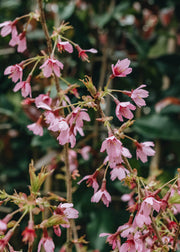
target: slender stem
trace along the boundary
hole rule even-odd
[[[122,156],[124,162],[127,169],[132,173],[133,173],[133,170],[129,162],[125,156]]]
[[[156,224],[153,218],[154,217],[151,217],[152,223],[151,224],[154,230],[158,240],[161,245],[162,246],[163,246],[163,242],[160,235],[158,230],[156,226]]]
[[[51,55],[52,49],[52,45],[51,38],[50,38],[47,26],[44,12],[43,7],[43,2],[42,0],[38,0],[38,2],[40,13],[40,18],[43,30],[44,31],[47,43],[48,50],[48,54]]]
[[[67,202],[70,203],[72,202],[72,184],[71,175],[69,167],[68,150],[68,144],[65,144],[64,149],[65,164],[66,170],[66,185],[67,189],[66,187],[67,193]],[[71,252],[72,250],[72,243],[71,245],[72,237],[72,225],[71,225],[72,223],[70,219],[70,226],[67,230],[67,241],[66,239],[67,244],[67,248],[66,252]]]
[[[64,155],[66,171],[66,177],[67,195],[67,200],[68,202],[72,202],[72,186],[71,175],[69,166],[68,151],[68,144],[65,144],[64,149]],[[43,0],[38,0],[38,3],[40,11],[41,22],[42,26],[46,38],[48,50],[49,57],[51,55],[53,50],[52,46],[52,42],[50,37],[49,34],[47,27],[45,16],[43,8]],[[70,226],[67,230],[67,248],[66,252],[71,252],[72,250],[71,242],[72,240],[72,230],[71,225]],[[57,94],[59,98],[61,89],[60,88],[58,76],[54,75],[55,82]],[[64,114],[64,110],[63,110],[61,111],[60,111],[63,116]],[[71,220],[70,223],[71,224]]]

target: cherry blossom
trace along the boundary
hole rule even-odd
[[[9,43],[9,45],[13,47],[17,45],[18,47],[17,46],[17,51],[22,53],[23,52],[27,49],[26,35],[26,31],[24,31],[18,35],[17,34],[13,36]]]
[[[6,231],[7,229],[7,225],[10,220],[12,217],[12,215],[11,214],[7,214],[1,221],[0,219],[0,231]]]
[[[40,252],[41,248],[42,244],[43,245],[45,252],[54,252],[55,246],[52,238],[48,236],[47,230],[44,230],[43,232],[43,236],[40,240],[38,246],[38,252]]]
[[[29,125],[27,125],[27,127],[31,132],[32,130],[35,135],[43,136],[43,128],[41,124],[42,122],[42,118],[41,115],[37,122]]]
[[[101,189],[94,194],[91,199],[91,202],[96,202],[96,203],[100,201],[100,198],[106,206],[109,207],[109,203],[111,202],[111,197],[107,190],[106,189],[106,180],[103,180],[102,184]]]
[[[78,54],[79,58],[80,58],[84,61],[85,61],[89,62],[88,58],[88,54],[87,56],[86,52],[94,53],[97,53],[97,50],[93,48],[89,49],[83,49],[79,47],[81,46],[77,45],[76,46],[77,51],[78,49]]]
[[[97,169],[92,175],[88,175],[86,176],[78,182],[79,185],[82,181],[87,180],[86,183],[88,187],[92,186],[94,190],[94,193],[97,192],[97,191],[99,187],[99,185],[96,179],[99,172]]]
[[[0,28],[2,28],[1,31],[1,36],[4,37],[10,34],[12,35],[12,40],[15,39],[15,41],[18,36],[18,33],[16,27],[17,20],[13,20],[15,21],[6,21],[0,24]]]
[[[20,78],[20,81],[22,81],[23,71],[23,69],[20,64],[14,64],[16,65],[9,66],[5,69],[4,74],[5,75],[11,75],[8,77],[13,79],[11,80],[16,83]]]
[[[142,85],[140,86],[136,89],[132,90],[130,96],[134,102],[135,102],[138,107],[145,106],[146,104],[143,98],[145,98],[149,96],[149,92],[141,88],[146,87],[146,85]]]
[[[23,238],[22,241],[26,243],[28,242],[32,244],[33,243],[36,236],[35,230],[34,227],[34,223],[33,221],[29,221],[28,225],[22,233]]]
[[[37,108],[41,108],[47,110],[51,110],[51,106],[50,108],[52,102],[52,98],[48,97],[50,96],[46,94],[40,94],[39,96],[35,98],[35,104]]]
[[[111,175],[111,180],[113,181],[117,178],[120,180],[124,179],[129,173],[129,171],[121,164],[119,164],[115,167],[114,167],[110,173]]]
[[[115,66],[112,63],[112,73],[111,78],[118,77],[126,77],[126,75],[131,73],[132,72],[132,68],[129,68],[130,62],[130,60],[126,58],[127,59],[119,60],[118,60]]]
[[[84,146],[83,148],[79,150],[79,152],[82,156],[84,160],[89,160],[89,153],[91,149],[91,147],[89,146]]]
[[[109,163],[111,168],[115,168],[117,164],[121,164],[123,161],[122,156],[124,156],[130,158],[131,158],[131,155],[128,149],[122,146],[122,144],[115,136],[111,136],[107,138],[103,141],[100,151],[100,152],[104,152],[105,150],[107,151]]]
[[[53,71],[54,73],[57,77],[60,77],[60,69],[64,69],[62,68],[64,67],[62,63],[56,59],[52,58],[48,58],[44,63],[41,67],[40,65],[40,69],[43,69],[43,73],[46,78],[50,77],[52,73]]]
[[[150,214],[152,210],[152,209],[157,211],[158,213],[160,209],[162,204],[161,201],[156,200],[154,197],[150,196],[146,198],[145,198],[141,205],[140,209],[135,218],[134,221],[138,227],[143,227],[144,224],[149,225],[150,225],[152,221],[151,222]]]
[[[27,97],[29,95],[31,97],[32,97],[31,90],[30,79],[31,81],[31,76],[28,76],[27,80],[25,81],[21,81],[16,84],[13,90],[15,92],[16,92],[21,89],[21,93],[23,97]]]
[[[10,229],[3,238],[0,238],[0,251],[4,251],[4,250],[6,247],[10,239],[13,234],[13,231]]]
[[[112,248],[114,251],[117,247],[119,251],[120,249],[121,244],[120,235],[119,237],[120,232],[118,230],[117,232],[113,234],[107,233],[101,233],[99,236],[101,237],[108,236],[106,242],[108,242],[111,246],[112,244]]]
[[[59,39],[57,43],[58,50],[61,54],[63,51],[66,51],[70,53],[74,52],[73,51],[73,46],[67,41],[61,41],[61,39]]]
[[[120,121],[123,121],[123,117],[124,117],[131,120],[132,119],[134,115],[133,114],[130,110],[134,110],[137,108],[129,102],[120,102],[117,100],[115,100],[116,104],[117,104],[115,112],[117,117]]]
[[[154,143],[149,141],[147,142],[139,143],[136,141],[135,140],[135,144],[137,148],[136,153],[137,159],[142,159],[140,160],[144,163],[147,162],[147,156],[153,156],[155,155],[155,151],[151,148],[151,146],[154,147]]]

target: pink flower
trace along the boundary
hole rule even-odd
[[[31,97],[32,97],[31,90],[30,79],[31,81],[31,76],[28,76],[27,80],[25,81],[21,81],[16,84],[13,90],[15,92],[16,92],[21,89],[21,93],[23,97],[27,97],[29,95]]]
[[[78,212],[77,210],[73,208],[73,204],[71,203],[60,203],[57,208],[56,210],[56,214],[61,214],[66,215],[64,216],[68,219],[74,219],[78,218],[79,213]]]
[[[10,73],[10,76],[8,77],[12,78],[12,81],[16,83],[18,80],[19,78],[21,82],[22,81],[23,69],[19,64],[17,64],[15,65],[9,66],[5,69],[4,74],[5,75],[9,75]]]
[[[51,237],[48,236],[47,230],[44,230],[43,232],[43,236],[40,241],[38,245],[38,252],[40,252],[41,248],[42,244],[43,245],[45,252],[54,252],[55,246],[53,241]]]
[[[18,43],[17,51],[20,52],[24,52],[27,48],[26,36],[26,32],[25,31],[19,34],[19,39],[17,45]]]
[[[14,22],[10,21],[6,21],[0,24],[0,28],[2,28],[1,31],[1,36],[4,37],[10,34],[11,32],[12,34],[12,38],[13,36],[13,35],[17,34],[17,31],[16,26],[17,20],[12,21]]]
[[[27,125],[27,128],[31,131],[36,135],[43,136],[43,128],[39,122],[38,123],[39,119],[37,122],[29,125]]]
[[[65,228],[69,228],[70,226],[69,219],[74,219],[78,218],[79,213],[78,212],[77,210],[73,208],[73,204],[71,203],[64,203],[63,205],[61,202],[55,210],[54,214],[56,215],[60,215],[62,216],[64,221],[67,224],[61,224],[61,226]],[[61,236],[61,230],[59,225],[54,225],[56,226],[53,226],[54,231],[57,236]]]
[[[140,209],[135,218],[134,221],[137,225],[139,227],[143,227],[144,224],[149,225],[151,224],[151,220],[150,216],[152,209],[157,211],[158,213],[161,207],[161,201],[156,200],[154,197],[150,196],[146,198],[145,199],[142,203]]]
[[[7,214],[1,221],[0,219],[0,231],[6,231],[7,229],[7,224],[10,220],[12,217],[12,215],[11,214]]]
[[[133,114],[130,110],[134,110],[137,108],[129,102],[120,102],[117,100],[115,100],[116,104],[117,104],[116,109],[115,111],[116,115],[120,121],[123,121],[123,117],[124,117],[131,120],[132,119],[134,115]]]
[[[18,45],[17,50],[19,52],[23,52],[27,49],[26,36],[26,32],[24,31],[18,35],[17,34],[13,36],[9,43],[9,45],[13,47],[17,45]]]
[[[13,231],[10,229],[3,238],[0,238],[0,251],[4,251],[4,250],[8,243],[12,235],[13,235]]]
[[[122,156],[124,156],[130,158],[131,158],[131,155],[128,149],[122,146],[122,144],[115,136],[111,136],[107,138],[103,141],[100,151],[100,152],[104,152],[106,149],[108,156],[108,158],[110,165],[111,168],[115,168],[117,164],[121,164],[123,161]]]
[[[77,183],[79,184],[83,181],[87,179],[86,183],[88,187],[92,186],[94,190],[94,193],[96,193],[99,187],[99,186],[96,179],[99,172],[97,169],[92,175],[88,175],[86,176]]]
[[[149,96],[149,92],[143,89],[142,88],[142,87],[146,87],[146,85],[142,85],[140,86],[136,89],[131,91],[131,95],[130,95],[132,99],[136,104],[138,107],[145,106],[146,104],[143,98],[145,98]]]
[[[52,98],[48,97],[50,96],[45,94],[40,94],[39,96],[35,98],[35,104],[37,108],[41,108],[47,110],[51,110],[51,106],[50,108],[52,102]]]
[[[136,152],[137,160],[139,157],[143,163],[147,162],[147,156],[153,156],[155,155],[155,151],[150,147],[152,146],[153,148],[154,144],[155,143],[148,141],[149,142],[139,143],[136,141],[135,144],[137,148]]]
[[[124,179],[129,173],[129,172],[123,165],[119,164],[114,168],[113,168],[111,172],[110,171],[111,176],[111,180],[113,181],[117,178],[120,180]]]
[[[119,251],[120,249],[121,244],[120,235],[119,237],[120,232],[118,231],[117,230],[114,234],[106,233],[101,233],[99,236],[101,237],[108,236],[106,242],[108,242],[111,246],[112,244],[112,248],[114,251],[117,247]]]
[[[70,53],[74,52],[73,51],[73,48],[71,44],[69,42],[65,41],[63,41],[63,42],[59,39],[57,43],[58,50],[61,54],[63,51],[66,51]]]
[[[118,77],[126,77],[126,75],[131,73],[132,72],[132,68],[129,68],[130,63],[130,59],[129,61],[127,58],[123,60],[118,60],[118,61],[115,66],[112,63],[112,72],[113,72],[111,76],[111,78]]]
[[[79,152],[82,156],[84,160],[89,160],[89,153],[91,149],[91,147],[89,146],[85,146],[80,150],[79,151]]]
[[[63,64],[59,61],[53,58],[48,58],[40,68],[41,69],[43,69],[43,73],[46,78],[50,77],[52,73],[53,71],[54,73],[57,77],[60,77],[60,69],[63,69]]]
[[[36,234],[34,228],[34,223],[33,221],[29,221],[28,225],[22,233],[23,238],[22,241],[26,243],[27,243],[27,242],[32,244],[33,243],[36,236]]]
[[[107,192],[106,187],[106,180],[103,180],[102,184],[101,189],[94,194],[91,199],[91,202],[96,202],[96,203],[100,201],[100,198],[106,206],[109,207],[109,202],[111,202],[111,195]]]
[[[78,167],[77,152],[71,149],[69,149],[68,152],[69,161],[69,165],[70,171],[71,173],[78,168]]]
[[[134,243],[133,239],[129,240],[128,240],[124,243],[122,245],[119,250],[119,252],[136,252],[137,251],[135,247],[135,243]]]
[[[73,148],[76,142],[76,138],[75,137],[78,131],[81,136],[84,136],[84,133],[82,128],[84,124],[83,120],[84,121],[90,121],[90,119],[89,115],[85,112],[87,110],[85,109],[81,109],[79,106],[72,111],[72,113],[67,116],[66,121],[69,123],[70,127],[70,135],[69,140],[71,144],[71,148]]]
[[[93,48],[89,49],[84,50],[86,49],[81,49],[79,45],[77,45],[76,48],[78,50],[78,54],[79,58],[80,58],[84,61],[85,61],[89,62],[88,58],[88,54],[87,56],[86,52],[94,53],[97,53],[97,50]]]

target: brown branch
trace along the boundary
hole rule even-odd
[[[160,235],[155,223],[153,217],[151,217],[152,223],[151,224],[153,228],[159,242],[161,246],[163,246],[163,242]]]
[[[52,52],[52,45],[51,38],[50,38],[47,26],[44,12],[43,7],[43,0],[38,0],[38,2],[40,13],[40,19],[44,33],[46,38],[48,50],[48,51],[49,56]]]
[[[68,202],[72,202],[72,186],[71,175],[69,166],[68,151],[68,145],[67,143],[64,147],[64,156],[66,171],[66,177],[67,195],[67,200]],[[51,55],[52,51],[52,43],[48,30],[45,17],[43,6],[43,0],[38,0],[38,2],[40,13],[40,18],[42,26],[46,39],[47,43],[47,47],[49,56]],[[66,252],[71,252],[72,250],[72,242],[71,244],[72,239],[72,235],[71,220],[70,222],[70,226],[67,230],[67,248]],[[60,96],[60,92],[61,90],[58,77],[54,75],[54,77],[57,93],[58,97]],[[62,109],[61,114],[64,115],[64,111]]]

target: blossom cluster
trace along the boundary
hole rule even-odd
[[[146,105],[145,99],[149,96],[145,83],[130,91],[109,89],[109,83],[115,78],[124,78],[133,71],[130,65],[131,61],[127,58],[118,60],[116,64],[111,64],[111,72],[106,85],[103,90],[97,90],[91,78],[87,76],[82,82],[89,92],[87,96],[80,99],[76,84],[72,84],[66,81],[67,87],[64,91],[60,88],[59,79],[63,80],[63,74],[64,64],[59,59],[62,53],[73,53],[74,47],[77,51],[78,57],[85,61],[90,62],[87,53],[97,54],[97,50],[93,48],[85,50],[75,43],[62,35],[64,30],[71,29],[67,24],[62,23],[59,28],[55,28],[50,40],[53,44],[51,52],[42,52],[38,55],[6,68],[4,74],[9,76],[15,84],[13,92],[21,90],[21,94],[24,99],[22,105],[33,106],[38,116],[35,121],[26,127],[36,135],[43,136],[44,129],[49,130],[62,146],[68,146],[67,156],[61,159],[68,167],[70,174],[74,179],[79,176],[78,171],[77,153],[81,154],[84,160],[88,160],[91,147],[86,145],[82,148],[77,147],[77,135],[84,136],[84,125],[91,120],[89,113],[89,108],[99,112],[100,118],[96,119],[104,124],[107,130],[107,137],[102,141],[100,151],[105,154],[101,165],[93,173],[82,178],[78,183],[86,182],[87,186],[93,187],[94,192],[90,202],[97,203],[101,200],[108,208],[112,200],[111,195],[107,188],[108,173],[111,181],[118,179],[133,190],[130,194],[121,196],[123,201],[127,201],[130,213],[129,221],[123,225],[118,227],[114,234],[104,233],[100,234],[101,237],[107,236],[107,242],[111,245],[113,250],[120,251],[143,252],[158,251],[158,249],[175,249],[177,236],[178,225],[172,214],[179,213],[179,203],[176,199],[179,192],[179,177],[174,179],[174,184],[169,183],[167,192],[163,195],[162,189],[157,186],[148,186],[137,174],[137,170],[131,167],[128,160],[134,156],[124,144],[124,138],[131,140],[136,150],[136,159],[144,163],[151,157],[155,155],[154,143],[150,141],[140,142],[126,134],[126,129],[133,124],[134,113],[136,109]],[[48,229],[52,227],[57,236],[61,237],[61,228],[71,228],[71,219],[78,219],[78,211],[73,208],[73,203],[52,193],[44,198],[40,194],[40,189],[44,181],[54,171],[46,172],[43,168],[37,177],[32,162],[29,169],[30,175],[30,196],[19,192],[9,196],[4,190],[0,192],[2,203],[11,200],[19,209],[0,220],[0,251],[7,249],[12,252],[14,250],[9,243],[10,239],[24,216],[29,214],[29,222],[22,234],[22,241],[32,248],[38,228],[42,230],[42,236],[38,245],[37,252],[41,251],[42,246],[46,252],[52,252],[56,249],[53,240],[48,233]],[[13,21],[6,21],[0,24],[1,34],[4,37],[11,34],[10,46],[17,46],[17,51],[22,53],[27,49],[26,36],[28,23],[33,19],[39,20],[40,13],[36,12],[17,18]],[[49,92],[41,93],[34,97],[32,80],[36,69],[40,77],[48,79],[55,84],[57,93],[55,98]],[[107,95],[111,96],[116,107],[115,114],[121,125],[117,128],[110,122],[112,118],[106,116],[101,105]],[[34,221],[34,215],[44,212],[46,208],[51,212],[51,216],[38,223]],[[28,19],[23,29],[19,34],[16,25],[21,18]],[[24,70],[28,65],[33,66],[26,79],[24,77]],[[118,92],[127,97],[128,101],[121,101],[116,97]],[[10,222],[14,215],[21,212],[22,216],[18,221]],[[79,99],[74,105],[71,101],[69,94]],[[59,205],[51,205],[51,199],[60,201]],[[76,243],[83,245],[84,241],[81,237]],[[127,240],[121,245],[121,238]],[[97,178],[101,170],[101,179]]]

